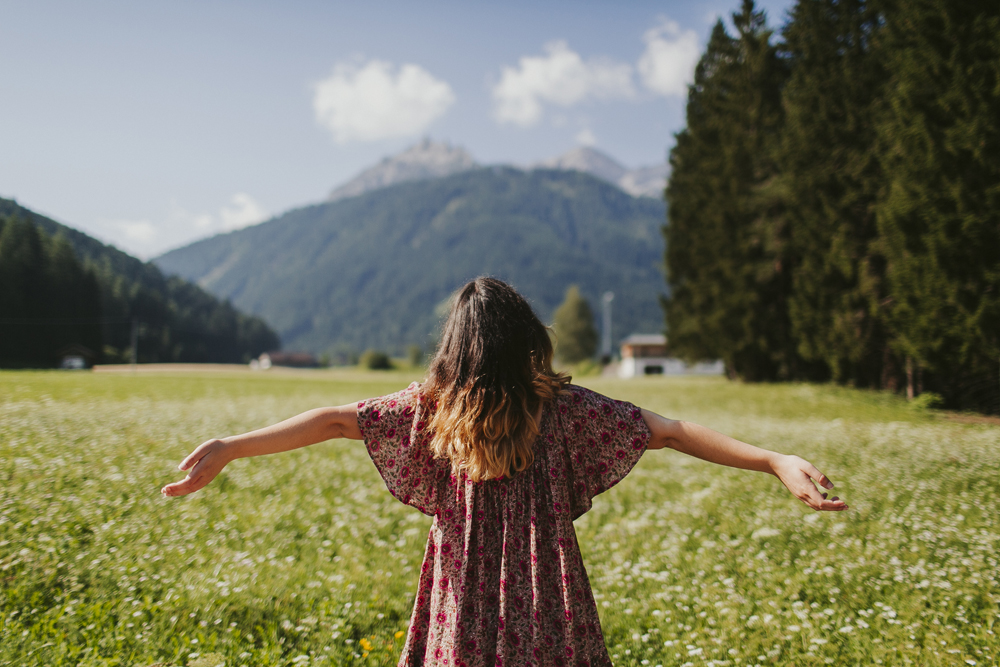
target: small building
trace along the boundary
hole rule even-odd
[[[626,378],[644,375],[655,375],[664,374],[667,364],[667,341],[666,336],[659,334],[632,334],[621,342],[621,362],[619,368],[620,377]]]
[[[66,370],[80,370],[92,367],[96,357],[93,351],[81,344],[73,343],[59,350],[56,354],[60,361],[60,368]]]
[[[724,365],[721,360],[700,362],[693,364],[689,364],[680,359],[670,357],[668,352],[667,337],[662,334],[632,334],[621,342],[621,360],[618,371],[619,377],[628,378],[646,375],[719,375],[724,373]]]
[[[273,351],[261,354],[259,358],[251,361],[251,368],[263,370],[269,369],[273,366],[278,366],[300,368],[316,368],[320,366],[319,362],[311,353],[305,352],[289,352]]]

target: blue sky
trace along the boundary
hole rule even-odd
[[[0,2],[0,194],[146,259],[204,236],[250,224],[294,207],[322,200],[329,190],[386,155],[394,154],[425,136],[463,146],[481,163],[528,164],[588,143],[633,168],[663,161],[684,118],[683,87],[716,19],[737,9],[738,2],[441,2],[156,2]],[[782,23],[791,1],[761,2],[775,28]]]

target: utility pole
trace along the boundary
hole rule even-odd
[[[608,291],[602,295],[603,324],[602,341],[602,362],[606,364],[610,363],[612,355],[612,315],[611,304],[614,298],[614,292]]]
[[[131,363],[133,374],[137,371],[138,342],[139,324],[137,318],[132,318],[131,337]]]

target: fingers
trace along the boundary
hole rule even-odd
[[[849,509],[849,506],[842,500],[835,498],[827,500],[823,500],[820,506],[813,508],[819,511],[843,511]]]
[[[204,486],[202,478],[189,476],[180,481],[166,485],[161,489],[161,493],[165,496],[170,497],[175,497],[188,494],[198,490]]]
[[[211,440],[205,442],[189,454],[179,465],[179,469],[189,471],[184,480],[166,485],[160,489],[163,496],[172,497],[185,495],[199,490],[208,484],[218,473],[222,466],[215,470],[212,468],[220,463],[215,455],[215,446],[219,441]]]
[[[199,490],[208,484],[216,476],[202,470],[201,462],[199,462],[183,480],[164,486],[161,490],[162,494],[169,497],[174,497],[188,494]]]
[[[798,494],[796,494],[805,504],[814,509],[819,509],[824,501],[826,494],[821,494],[810,481],[806,480]]]
[[[205,453],[206,445],[201,445],[189,454],[178,466],[178,470],[186,470],[199,461]]]
[[[215,478],[216,474],[210,471],[201,471],[197,466],[183,480],[166,485],[160,490],[163,495],[171,497],[185,495],[199,490],[203,488]]]
[[[805,462],[803,469],[804,472],[821,486],[827,489],[831,489],[835,486],[831,481],[813,465],[811,463]]]
[[[833,483],[809,462],[796,456],[781,457],[775,473],[786,487],[792,494],[811,508],[818,511],[840,511],[849,509],[845,502],[836,497],[828,500],[828,495],[817,489],[815,482],[828,489],[833,488]]]
[[[802,477],[797,482],[793,481],[789,488],[799,499],[811,508],[818,511],[840,511],[848,508],[845,502],[836,497],[828,499],[828,494],[817,489],[812,480],[820,481],[820,478],[832,487],[832,483],[810,464],[806,463],[800,467]]]
[[[179,464],[178,468],[181,470],[188,470],[191,466],[195,464],[214,448],[215,444],[219,441],[213,439],[205,442],[200,445],[194,450]]]
[[[820,494],[810,482],[806,493],[806,497],[800,497],[803,501],[812,508],[818,511],[842,511],[848,509],[847,504],[837,496],[827,500],[828,494],[825,493]],[[830,489],[834,488],[834,483],[810,463],[806,462],[802,468],[803,472],[823,488]]]
[[[847,504],[838,497],[828,498],[828,494],[824,493],[820,494],[810,483],[799,498],[812,509],[819,511],[842,511],[848,509]]]

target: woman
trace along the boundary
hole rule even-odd
[[[498,666],[611,665],[572,522],[590,508],[593,497],[625,478],[645,451],[668,447],[715,463],[775,474],[794,495],[816,510],[846,510],[845,502],[818,491],[812,480],[829,489],[834,485],[807,461],[754,447],[694,424],[669,419],[568,383],[570,378],[551,370],[552,348],[548,332],[516,290],[496,279],[479,278],[459,290],[426,382],[393,394],[340,407],[313,410],[270,427],[239,436],[206,441],[180,464],[188,478],[163,488],[164,495],[179,496],[203,488],[233,459],[290,450],[335,438],[362,439],[392,495],[433,517],[411,622],[400,665]]]

